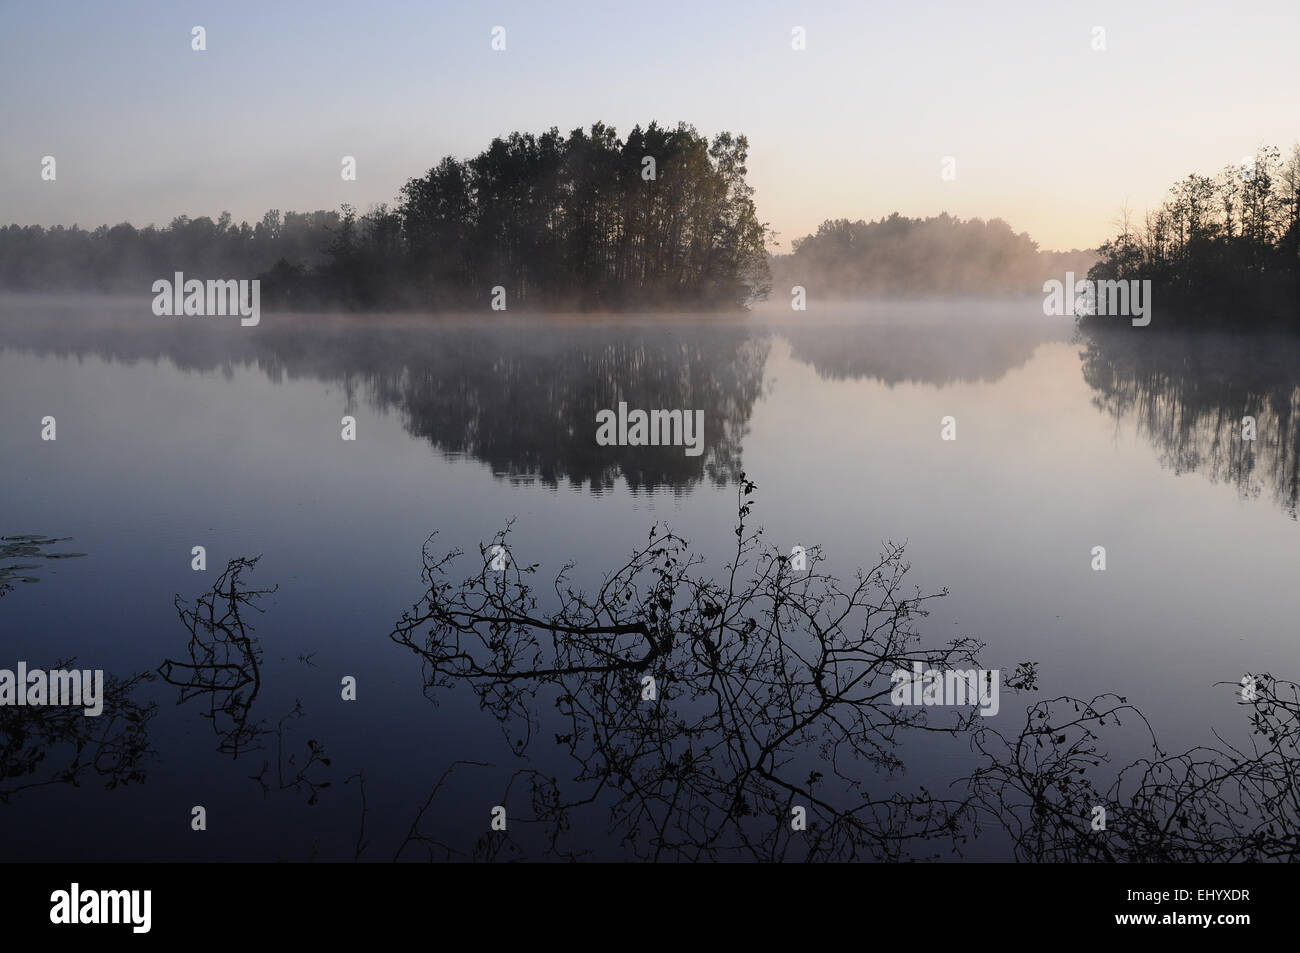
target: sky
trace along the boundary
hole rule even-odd
[[[164,224],[179,214],[257,221],[267,209],[302,210],[392,202],[407,179],[421,175],[445,155],[470,156],[509,131],[567,130],[602,120],[624,134],[637,124],[690,122],[703,134],[744,133],[750,141],[749,178],[761,218],[776,230],[779,252],[829,218],[873,219],[890,214],[1002,218],[1049,250],[1093,247],[1113,233],[1120,207],[1155,208],[1173,182],[1192,172],[1213,174],[1269,143],[1288,151],[1300,138],[1300,7],[1295,0],[1260,2],[1060,2],[1053,0],[776,3],[757,0],[622,2],[339,2],[22,2],[0,2],[0,224]],[[344,155],[356,157],[356,182],[339,175]],[[56,181],[41,180],[42,158],[56,159]],[[191,49],[194,26],[206,30],[206,51]],[[505,51],[491,49],[495,26],[505,27]],[[806,49],[791,48],[794,28],[803,27]],[[952,157],[955,178],[943,179],[944,157]]]

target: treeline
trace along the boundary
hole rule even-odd
[[[806,288],[809,294],[832,298],[979,296],[1040,294],[1044,278],[1071,269],[1083,275],[1097,258],[1093,251],[1043,252],[1026,233],[1016,233],[1004,220],[959,219],[945,213],[929,218],[909,218],[896,213],[877,221],[827,220],[816,233],[793,241],[791,253],[773,258],[774,283],[784,291],[797,284]]]
[[[1277,147],[1261,147],[1251,161],[1225,167],[1216,177],[1192,174],[1173,186],[1166,201],[1136,224],[1127,210],[1122,211],[1119,234],[1099,248],[1100,259],[1088,276],[1093,279],[1150,280],[1156,324],[1166,327],[1209,326],[1270,326],[1300,328],[1300,148],[1298,144],[1284,160]]]
[[[94,230],[37,226],[0,228],[0,288],[30,291],[65,290],[136,291],[178,270],[193,278],[259,276],[266,305],[296,308],[486,308],[497,285],[505,289],[508,308],[738,308],[768,292],[767,227],[759,222],[746,175],[748,139],[723,132],[710,142],[689,125],[636,127],[624,140],[602,122],[562,135],[555,127],[540,135],[513,133],[467,161],[447,156],[424,176],[407,182],[393,206],[382,204],[359,216],[353,207],[303,214],[270,210],[257,225],[234,224],[227,212],[218,219],[178,217],[165,227],[101,226]]]
[[[163,228],[150,225],[139,229],[127,223],[87,230],[78,227],[0,226],[0,289],[25,292],[96,291],[148,294],[152,281],[180,271],[195,278],[254,277],[281,261],[300,270],[326,261],[340,224],[339,212],[285,213],[271,209],[255,227],[245,222],[235,225],[226,211],[219,218],[178,216]]]

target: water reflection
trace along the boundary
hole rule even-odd
[[[264,795],[287,790],[306,794],[308,806],[318,803],[320,794],[333,783],[321,773],[331,765],[322,743],[310,737],[302,754],[285,751],[286,723],[306,717],[300,700],[271,728],[265,720],[253,720],[251,716],[262,687],[262,648],[245,616],[263,611],[258,604],[263,597],[278,591],[278,584],[268,589],[252,589],[242,582],[244,574],[253,572],[260,557],[242,557],[231,560],[209,590],[198,597],[192,605],[176,595],[174,603],[181,623],[189,634],[186,660],[166,659],[156,671],[166,683],[180,689],[177,706],[198,698],[207,706],[202,716],[212,723],[219,753],[237,759],[241,754],[262,749],[267,742],[274,741],[274,762],[265,759],[258,774],[249,777],[259,785]]]
[[[768,342],[741,327],[706,328],[689,336],[657,328],[606,329],[554,329],[543,335],[518,336],[475,330],[416,336],[402,346],[407,359],[395,367],[384,358],[385,371],[367,375],[368,397],[376,407],[399,409],[407,430],[447,453],[467,455],[486,462],[496,473],[553,486],[563,482],[599,489],[611,487],[620,476],[633,490],[667,485],[681,489],[705,480],[719,484],[732,481],[741,468],[742,442],[755,401],[761,392]],[[597,411],[617,408],[622,400],[631,408],[704,410],[705,453],[689,457],[682,448],[598,446],[594,440]]]
[[[1209,744],[1170,754],[1140,710],[1118,695],[1044,697],[1009,719],[1006,732],[980,716],[972,699],[928,710],[893,698],[896,671],[978,669],[980,644],[967,638],[925,649],[915,624],[940,593],[908,595],[903,547],[890,545],[875,564],[844,583],[823,572],[820,549],[810,552],[806,570],[761,542],[749,523],[754,485],[741,479],[734,560],[720,576],[710,575],[684,539],[655,531],[596,591],[572,588],[567,569],[554,581],[533,582],[534,567],[492,571],[486,545],[464,565],[462,552],[424,549],[424,597],[399,619],[389,638],[418,657],[431,701],[465,687],[503,728],[502,762],[515,767],[493,794],[509,823],[460,852],[449,846],[445,829],[425,829],[425,819],[457,762],[441,776],[398,851],[417,844],[432,858],[577,858],[587,855],[579,832],[603,831],[604,846],[642,860],[898,860],[960,852],[981,833],[998,841],[1015,860],[1062,862],[1199,862],[1293,860],[1300,855],[1300,809],[1294,784],[1300,753],[1300,686],[1263,673],[1217,688],[1235,697],[1252,739],[1235,747],[1219,734]],[[976,757],[971,774],[953,779],[944,796],[896,783],[918,736],[967,738]],[[1009,709],[1021,692],[1039,692],[1037,665],[1026,663],[1001,673]],[[1135,741],[1141,757],[1111,763],[1110,745],[1123,750]],[[560,597],[545,609],[543,590]]]
[[[497,802],[536,824],[547,855],[574,856],[567,830],[593,823],[592,810],[603,816],[607,840],[646,860],[892,859],[962,838],[960,801],[865,783],[876,772],[902,770],[899,745],[909,730],[956,734],[970,729],[974,710],[957,710],[927,721],[920,709],[890,704],[890,675],[897,669],[976,666],[974,641],[961,638],[941,648],[921,648],[915,624],[934,595],[909,595],[902,547],[891,546],[855,581],[842,583],[824,572],[816,548],[804,568],[764,543],[749,520],[755,486],[741,478],[733,569],[714,581],[684,539],[657,530],[593,592],[577,591],[567,573],[534,589],[530,567],[491,570],[490,549],[464,567],[457,553],[425,553],[426,597],[400,619],[390,638],[422,659],[429,697],[464,684],[502,725],[512,755],[523,762],[508,778]],[[480,840],[475,856],[510,846],[523,857],[531,837]],[[559,604],[546,611],[546,591],[559,595]]]
[[[102,693],[102,711],[96,716],[86,716],[80,706],[14,704],[8,697],[0,707],[0,804],[23,792],[53,785],[79,786],[89,780],[97,780],[107,789],[145,781],[151,752],[147,725],[156,713],[156,705],[138,700],[136,688],[152,679],[151,673],[139,673],[123,679],[105,672]],[[27,583],[38,581],[31,573],[42,564],[30,561],[83,557],[85,553],[48,551],[49,547],[71,540],[32,534],[0,537],[0,582],[0,596],[14,588],[10,580]],[[78,668],[75,657],[58,659],[48,670],[70,671]],[[15,684],[13,691],[26,692],[28,686]],[[44,668],[34,662],[28,670]],[[0,664],[8,668],[13,659]]]
[[[235,367],[254,366],[274,382],[308,377],[341,386],[351,413],[358,408],[398,414],[407,432],[449,456],[466,456],[486,463],[496,475],[513,481],[586,486],[599,492],[623,479],[633,491],[666,486],[682,492],[704,481],[717,485],[734,482],[743,465],[743,443],[756,402],[763,393],[764,373],[773,335],[788,339],[794,357],[831,379],[875,379],[891,384],[910,381],[941,386],[955,382],[994,381],[1027,362],[1040,344],[1069,334],[1042,322],[992,320],[982,312],[967,322],[937,323],[929,312],[889,314],[884,322],[856,317],[830,322],[629,318],[612,322],[532,318],[507,321],[471,316],[435,321],[392,317],[269,316],[253,333],[212,324],[169,322],[117,306],[87,314],[85,304],[9,306],[0,315],[0,346],[47,356],[93,356],[121,363],[167,360],[186,372],[233,374]],[[598,446],[595,440],[597,412],[626,402],[629,408],[704,411],[704,455],[688,457],[680,447]]]
[[[257,590],[241,586],[241,576],[256,567],[256,557],[231,560],[209,592],[199,596],[192,608],[177,595],[174,603],[182,624],[188,632],[187,660],[166,659],[157,670],[165,682],[180,689],[178,705],[199,697],[208,707],[203,716],[211,721],[218,740],[217,751],[236,757],[244,750],[259,746],[259,740],[270,731],[263,723],[250,722],[250,716],[261,688],[260,664],[262,652],[244,615],[257,611],[260,598],[276,589]]]
[[[780,333],[790,341],[793,357],[813,366],[821,377],[833,380],[875,379],[889,385],[911,382],[941,386],[956,383],[993,382],[1027,363],[1041,344],[1055,340],[1068,340],[1070,330],[1057,324],[1034,321],[957,320],[940,323],[922,317],[917,320],[880,322],[846,322],[782,326]]]
[[[943,592],[909,594],[903,547],[889,544],[877,563],[844,582],[826,574],[820,548],[809,549],[805,569],[763,543],[749,522],[755,487],[741,476],[734,571],[715,577],[681,537],[657,530],[594,591],[570,588],[568,570],[534,588],[532,565],[494,571],[489,548],[481,546],[466,578],[460,553],[424,552],[425,596],[398,621],[389,639],[421,660],[424,694],[435,702],[464,687],[476,697],[478,710],[503,729],[503,744],[479,749],[494,761],[455,761],[443,772],[396,841],[369,836],[364,766],[354,765],[361,811],[351,859],[362,859],[371,845],[394,858],[571,859],[614,856],[660,860],[892,860],[961,855],[975,839],[991,839],[1019,861],[1174,862],[1293,860],[1300,855],[1300,813],[1294,781],[1300,737],[1300,686],[1260,673],[1248,698],[1236,682],[1218,687],[1238,700],[1252,740],[1236,747],[1222,739],[1171,756],[1139,709],[1116,695],[1047,698],[1034,702],[1003,731],[982,719],[973,705],[927,710],[892,703],[890,674],[901,667],[977,668],[979,644],[967,638],[925,648],[915,624]],[[144,675],[107,680],[103,716],[52,706],[0,707],[0,804],[29,789],[98,780],[107,788],[145,781],[153,706],[134,699]],[[206,698],[222,752],[234,756],[255,748],[268,729],[246,727],[262,682],[259,646],[244,618],[271,589],[251,589],[243,577],[257,558],[238,558],[193,604],[175,600],[188,639],[188,661],[168,660],[159,671],[188,698]],[[313,737],[298,756],[285,751],[286,724],[306,717],[297,702],[273,730],[275,754],[253,778],[265,793],[295,791],[313,806],[331,786],[331,761]],[[954,778],[942,796],[905,783],[916,736],[956,738],[976,753],[972,774]],[[455,775],[472,787],[475,802],[508,810],[509,827],[488,832],[460,820],[446,784]],[[1004,671],[1005,707],[1039,688],[1035,665]],[[1148,749],[1144,757],[1109,764],[1107,741],[1124,750],[1126,734]],[[1107,809],[1106,836],[1098,836],[1089,805]]]
[[[42,567],[42,561],[78,558],[86,554],[74,552],[47,552],[48,547],[67,541],[71,538],[50,538],[37,535],[0,536],[0,597],[13,590],[15,582],[31,584],[38,581],[38,576],[31,574]]]
[[[1084,378],[1095,391],[1094,404],[1118,423],[1133,421],[1139,434],[1156,448],[1161,464],[1177,474],[1197,473],[1215,483],[1233,484],[1241,498],[1256,498],[1267,492],[1277,506],[1295,520],[1300,502],[1300,340],[1286,334],[1245,337],[1224,334],[1150,335],[1096,330],[1085,335],[1081,354]],[[1254,417],[1256,440],[1243,439],[1243,418]]]
[[[755,401],[760,397],[769,342],[766,335],[742,323],[723,321],[684,325],[657,321],[557,323],[538,333],[521,333],[522,324],[487,320],[415,323],[398,319],[267,318],[254,334],[210,325],[144,322],[134,313],[108,312],[90,320],[75,308],[9,308],[0,335],[3,346],[46,356],[93,356],[124,363],[168,359],[184,371],[232,373],[236,366],[255,366],[273,381],[306,377],[339,384],[352,404],[399,413],[407,430],[449,456],[468,456],[487,463],[497,475],[519,481],[609,488],[621,477],[633,490],[665,486],[681,490],[704,481],[719,484],[733,481],[741,465],[742,444]],[[597,411],[617,408],[622,400],[631,408],[704,411],[704,454],[688,457],[681,447],[598,446],[595,441]]]
[[[0,804],[23,792],[55,785],[80,786],[89,781],[98,781],[104,789],[144,782],[153,753],[147,728],[156,713],[156,704],[139,701],[136,688],[153,677],[150,673],[139,673],[124,679],[105,672],[103,686],[103,710],[98,716],[87,717],[79,706],[0,706]],[[72,670],[78,667],[76,658],[63,658],[49,667],[54,670]]]

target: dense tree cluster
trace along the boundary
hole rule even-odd
[[[964,296],[1038,293],[1045,278],[1072,268],[1083,274],[1096,258],[1091,251],[1043,252],[1026,233],[1016,233],[1004,220],[959,219],[945,213],[929,218],[908,218],[895,213],[878,221],[827,220],[816,233],[793,241],[791,254],[776,257],[773,269],[780,287],[803,285],[810,293],[830,298]]]
[[[1167,200],[1156,210],[1147,212],[1142,222],[1135,224],[1127,210],[1122,213],[1119,234],[1099,248],[1101,258],[1089,276],[1094,279],[1151,280],[1154,305],[1162,311],[1161,326],[1170,327],[1204,324],[1300,326],[1300,144],[1284,160],[1276,147],[1261,147],[1251,161],[1228,166],[1215,177],[1193,174],[1171,187]]]
[[[622,142],[611,127],[596,123],[589,134],[577,129],[565,137],[553,128],[540,136],[513,134],[467,162],[447,158],[424,177],[407,183],[393,223],[404,236],[421,296],[434,302],[466,294],[479,299],[494,285],[505,286],[519,301],[593,307],[680,304],[735,307],[766,291],[765,227],[757,220],[751,189],[746,183],[747,138],[721,132],[710,144],[690,126],[635,128]],[[346,247],[337,253],[341,264],[349,259]],[[367,225],[384,232],[383,220]]]
[[[403,187],[395,206],[379,205],[360,215],[351,207],[307,214],[268,212],[257,225],[233,224],[227,212],[218,219],[177,217],[167,227],[102,226],[94,230],[37,226],[0,228],[0,287],[11,290],[135,290],[179,270],[193,277],[262,276],[264,300],[284,307],[431,308],[486,307],[494,287],[503,287],[510,308],[741,307],[768,290],[767,229],[758,220],[746,174],[747,138],[722,132],[709,141],[689,125],[636,127],[622,140],[611,127],[598,123],[563,136],[555,127],[540,135],[513,133],[467,161],[449,157]]]

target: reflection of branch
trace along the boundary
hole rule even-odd
[[[411,844],[419,844],[425,847],[430,860],[434,860],[433,849],[436,848],[443,852],[443,859],[450,859],[452,855],[461,853],[438,841],[419,832],[419,826],[426,812],[432,804],[436,796],[447,779],[456,768],[463,765],[482,767],[492,767],[492,765],[481,762],[459,760],[449,765],[432,788],[428,797],[413,821],[406,836],[395,852],[393,861],[399,860],[404,850]]]
[[[1118,696],[1100,696],[1089,702],[1071,698],[1049,699],[1029,708],[1023,731],[1009,740],[991,729],[977,733],[977,748],[988,762],[967,779],[981,809],[1011,836],[1016,859],[1037,861],[1212,862],[1300,858],[1300,780],[1297,745],[1300,740],[1300,686],[1259,675],[1250,721],[1256,739],[1248,751],[1223,742],[1220,747],[1196,747],[1174,757],[1163,754],[1142,714]],[[1109,784],[1088,776],[1109,760],[1099,749],[1099,729],[1120,723],[1121,716],[1140,719],[1154,754],[1122,768]],[[1104,808],[1105,829],[1094,829],[1094,810]]]
[[[92,717],[85,716],[80,708],[60,706],[0,706],[0,802],[7,803],[12,796],[28,789],[63,783],[78,786],[87,772],[93,771],[108,789],[145,780],[144,764],[150,752],[146,726],[156,713],[156,704],[139,704],[132,696],[137,685],[152,680],[152,673],[140,673],[124,680],[105,673],[102,714]],[[54,754],[65,746],[70,749],[68,760],[56,766]],[[75,667],[75,658],[58,661],[53,668],[69,671]]]
[[[317,803],[320,791],[328,789],[332,782],[311,777],[310,770],[317,764],[327,768],[331,765],[331,759],[325,756],[324,746],[314,739],[307,739],[306,759],[299,765],[295,755],[289,754],[286,759],[284,752],[284,726],[286,720],[305,717],[300,700],[296,700],[294,708],[278,721],[275,731],[276,743],[275,791],[291,790],[298,792],[305,788],[308,792],[307,804],[312,807]],[[274,790],[265,777],[270,769],[270,761],[264,761],[261,772],[249,777],[259,784],[265,795]],[[293,770],[293,776],[286,780],[285,766]]]
[[[934,651],[917,649],[914,624],[933,595],[905,595],[903,547],[889,544],[877,564],[847,585],[819,570],[820,552],[809,550],[807,570],[795,570],[788,556],[759,547],[759,532],[746,529],[755,485],[741,480],[735,554],[719,581],[694,572],[702,562],[679,536],[652,529],[649,539],[590,596],[569,586],[567,565],[554,582],[558,609],[544,613],[527,578],[537,569],[512,559],[503,572],[492,571],[486,549],[478,572],[457,585],[446,578],[460,552],[425,559],[426,596],[400,619],[391,637],[423,658],[427,694],[463,682],[503,724],[516,755],[525,755],[545,708],[536,697],[547,694],[564,728],[554,739],[577,765],[576,792],[563,799],[547,776],[536,771],[532,787],[535,812],[551,821],[553,833],[567,828],[570,811],[600,802],[609,808],[611,831],[637,854],[658,859],[899,857],[909,842],[955,836],[964,805],[921,794],[874,797],[865,791],[858,763],[891,771],[903,767],[895,749],[902,729],[955,733],[968,730],[976,709],[950,709],[951,723],[930,725],[921,709],[891,704],[891,673],[917,663],[939,669],[973,663],[978,644],[966,638]],[[808,832],[793,835],[788,820],[795,804],[807,809]],[[658,698],[642,700],[642,689],[653,676]]]
[[[359,783],[361,809],[358,835],[355,847],[353,861],[359,862],[362,854],[369,843],[365,838],[365,827],[368,814],[368,808],[366,799],[364,770],[351,774],[343,783],[350,784],[355,778]]]
[[[201,595],[191,610],[178,595],[174,602],[182,623],[190,633],[188,646],[189,662],[165,660],[157,670],[166,682],[181,689],[178,705],[194,697],[207,696],[209,708],[204,716],[212,720],[219,741],[218,751],[237,757],[243,749],[261,746],[255,743],[266,731],[262,723],[249,724],[250,711],[260,689],[260,650],[248,624],[241,618],[241,606],[261,612],[256,603],[261,596],[275,592],[278,586],[262,590],[240,589],[240,573],[254,567],[260,557],[232,559],[208,593]]]
[[[252,709],[261,688],[261,649],[240,612],[245,607],[261,612],[257,604],[261,597],[279,589],[252,589],[244,587],[241,573],[254,567],[260,557],[232,559],[208,593],[201,595],[191,609],[177,596],[174,604],[190,636],[188,646],[189,662],[165,660],[157,671],[168,683],[181,689],[178,705],[194,697],[207,697],[209,710],[203,716],[212,720],[218,740],[218,751],[236,758],[244,751],[261,749],[261,739],[270,732],[264,721],[249,722]],[[272,791],[307,791],[307,805],[316,805],[321,792],[332,785],[311,770],[317,766],[329,767],[331,763],[321,742],[309,738],[301,764],[297,755],[284,753],[285,721],[305,717],[300,700],[293,707],[275,726],[275,770],[271,777],[271,761],[264,761],[259,774],[249,776],[267,795]],[[310,665],[311,654],[298,657]]]

